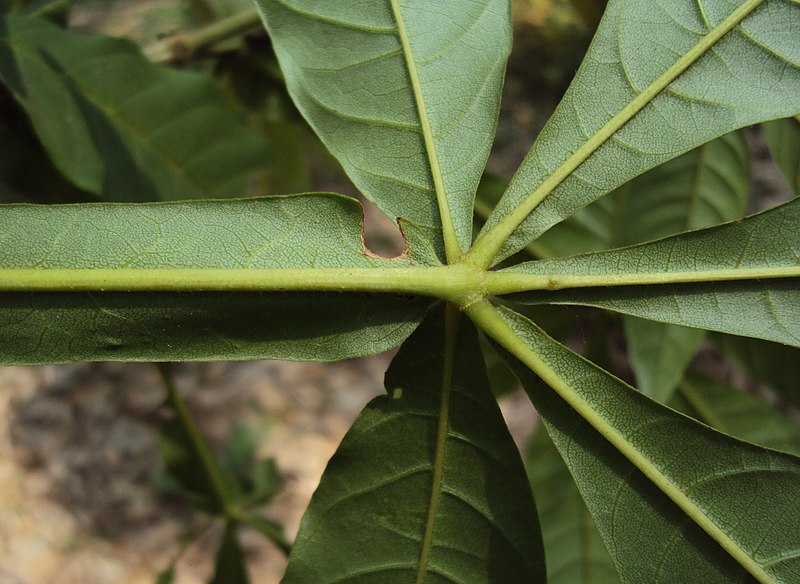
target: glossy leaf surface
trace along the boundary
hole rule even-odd
[[[652,275],[652,284],[576,289],[520,295],[522,301],[542,303],[586,304],[658,321],[765,339],[795,346],[800,345],[800,294],[796,277],[749,279],[730,281],[702,282],[703,272],[713,270],[733,276],[739,271],[762,269],[786,269],[793,275],[800,256],[800,200],[794,201],[741,221],[679,235],[636,246],[566,258],[524,263],[502,271],[546,275],[557,280],[559,276],[597,277],[598,286],[606,276],[609,284],[625,279],[627,274]],[[688,274],[686,284],[660,284],[656,282],[678,273]]]
[[[511,41],[509,2],[505,0],[462,1],[457,7],[423,0],[383,0],[369,3],[317,2],[306,0],[258,0],[290,91],[299,108],[363,194],[371,198],[390,218],[405,217],[429,229],[433,238],[441,239],[440,205],[449,208],[458,241],[464,251],[471,240],[473,198],[490,149],[496,125],[502,81]]]
[[[194,292],[89,293],[79,292],[3,293],[0,308],[0,360],[4,363],[33,363],[78,360],[194,360],[268,358],[330,360],[383,351],[403,341],[414,328],[431,300],[388,295],[289,293],[227,292]],[[11,278],[15,269],[36,268],[43,270],[76,269],[109,270],[112,275],[129,270],[185,270],[283,268],[398,268],[411,265],[411,260],[383,260],[366,256],[361,239],[361,207],[351,199],[336,195],[315,194],[232,201],[128,205],[101,204],[48,206],[20,205],[6,206],[0,214],[0,267]]]
[[[390,395],[375,398],[360,415],[328,465],[303,521],[290,559],[285,584],[315,582],[403,583],[412,582],[472,584],[545,581],[544,566],[537,517],[520,457],[490,391],[474,327],[464,320],[449,339],[456,344],[446,347],[446,329],[440,317],[426,320],[401,350],[387,374],[385,383]],[[439,425],[444,414],[446,426]]]
[[[248,194],[248,183],[269,165],[269,146],[261,136],[246,129],[210,82],[200,75],[169,70],[148,62],[131,42],[109,37],[76,35],[38,18],[6,15],[0,17],[0,78],[26,110],[39,137],[58,169],[79,188],[116,201],[242,196]]]
[[[734,129],[762,121],[799,114],[796,96],[800,93],[800,46],[795,42],[800,5],[791,0],[702,1],[686,0],[630,0],[610,3],[585,60],[558,109],[542,131],[501,202],[483,229],[484,234],[510,215],[524,221],[503,246],[498,259],[510,255],[583,206],[652,167]]]
[[[739,582],[749,574],[764,582],[794,583],[800,575],[800,533],[794,528],[800,519],[797,501],[800,496],[800,458],[740,442],[710,429],[655,402],[546,336],[537,326],[517,314],[503,310],[503,319],[536,355],[535,368],[554,389],[545,388],[527,366],[514,359],[512,364],[545,422],[548,432],[572,473],[624,582]]]

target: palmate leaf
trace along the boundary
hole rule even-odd
[[[502,200],[484,227],[472,256],[486,264],[499,252],[498,260],[507,257],[580,208],[650,168],[721,135],[752,123],[798,114],[800,87],[800,46],[796,42],[796,24],[800,18],[800,4],[793,0],[747,0],[738,2],[715,0],[629,0],[610,3],[584,62],[559,107],[538,138]]]
[[[370,3],[318,2],[311,0],[257,0],[277,53],[289,90],[302,113],[338,160],[358,188],[392,219],[403,216],[428,229],[436,241],[457,240],[461,250],[448,250],[448,256],[467,248],[471,239],[473,197],[490,150],[497,120],[504,69],[512,41],[508,0],[483,0],[460,2],[457,7],[425,0],[378,0]]]
[[[550,435],[578,485],[624,582],[741,582],[750,575],[762,582],[792,583],[800,577],[800,532],[795,528],[800,520],[800,458],[744,443],[718,433],[655,402],[552,340],[526,318],[504,309],[500,317],[526,348],[515,347],[515,355],[509,360],[543,418]],[[556,391],[544,388],[533,370]]]
[[[130,41],[101,36],[81,36],[34,17],[0,15],[0,78],[26,110],[39,137],[57,168],[73,183],[84,190],[116,201],[241,196],[247,195],[249,182],[268,167],[270,149],[264,138],[246,128],[229,109],[221,95],[205,77],[192,73],[174,71],[149,63]]]
[[[388,394],[371,401],[348,432],[330,463],[303,519],[284,580],[285,584],[349,582],[384,584],[413,582],[473,584],[478,583],[545,582],[544,563],[536,513],[518,452],[508,432],[488,384],[475,330],[468,321],[445,323],[440,311],[435,318],[427,319],[403,347],[385,376]]]
[[[570,288],[559,291],[543,291],[518,295],[521,301],[535,303],[580,304],[599,307],[652,320],[764,339],[800,347],[800,290],[797,285],[800,261],[800,198],[741,221],[678,235],[641,245],[572,257],[524,263],[498,272],[520,274],[520,283],[533,276],[545,277],[551,289]],[[591,282],[592,287],[582,288],[582,282]],[[715,281],[709,281],[711,274],[716,274]]]
[[[292,275],[281,274],[280,268],[335,268],[332,279],[346,281],[348,273],[340,268],[404,269],[414,264],[410,259],[384,260],[366,256],[362,243],[361,208],[354,200],[337,195],[313,194],[242,200],[155,204],[8,205],[0,212],[0,281],[7,287],[23,271],[32,271],[46,286],[48,281],[64,282],[61,292],[9,292],[0,294],[0,364],[58,362],[77,360],[122,360],[145,361],[274,358],[327,361],[383,351],[402,342],[416,326],[431,300],[394,295],[297,293],[293,294],[250,292],[261,277],[290,287]],[[150,272],[166,286],[136,293],[124,292],[126,285],[136,288]],[[70,292],[69,278],[79,274],[94,282],[94,292]],[[186,292],[195,278],[205,283],[216,278],[218,292]],[[101,292],[128,274],[128,281],[111,292]]]

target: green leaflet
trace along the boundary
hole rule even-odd
[[[486,0],[459,3],[458,8],[425,0],[380,0],[367,5],[342,2],[317,2],[306,0],[258,0],[290,91],[299,108],[363,194],[371,198],[392,219],[403,216],[430,230],[430,237],[448,246],[448,257],[455,261],[471,240],[473,198],[490,149],[496,125],[505,63],[512,43],[508,0]]]
[[[269,358],[330,360],[383,351],[402,342],[415,327],[431,300],[382,294],[259,293],[236,287],[230,292],[23,292],[2,294],[0,305],[0,363],[35,363],[80,360],[191,360]],[[0,281],[13,282],[15,273],[30,267],[46,281],[50,274],[86,273],[91,276],[108,271],[112,276],[139,275],[152,269],[161,270],[166,280],[181,283],[182,274],[200,274],[222,270],[221,283],[244,274],[244,279],[258,281],[256,274],[281,269],[318,268],[300,273],[325,272],[324,268],[353,268],[369,274],[373,269],[402,270],[414,265],[411,260],[383,260],[366,256],[361,241],[361,208],[354,200],[337,195],[313,194],[230,201],[208,201],[185,203],[64,205],[60,206],[6,205],[0,214]],[[278,286],[289,285],[292,273],[278,277]],[[334,271],[332,280],[347,279],[347,272]]]
[[[676,400],[679,409],[722,432],[751,443],[800,456],[800,425],[762,400],[748,393],[736,389],[725,383],[718,381],[691,370],[679,385]]]
[[[548,250],[550,255],[570,255],[645,242],[688,230],[710,226],[741,217],[745,213],[750,183],[750,165],[748,148],[743,133],[735,132],[721,137],[645,173],[579,211],[573,216],[546,232],[535,244]],[[626,317],[624,323],[630,361],[635,373],[639,389],[661,401],[667,400],[705,335],[700,330]]]
[[[739,582],[749,573],[763,583],[793,583],[800,577],[800,509],[796,506],[800,491],[800,458],[743,443],[719,433],[656,403],[551,339],[527,319],[505,309],[500,317],[525,345],[505,343],[524,364],[512,357],[512,365],[543,418],[550,435],[572,473],[624,582]],[[544,389],[531,369],[556,390]]]
[[[547,256],[565,256],[620,247],[654,240],[688,230],[707,227],[736,219],[744,214],[749,194],[750,176],[750,158],[746,141],[742,132],[734,132],[707,143],[659,166],[633,179],[614,191],[585,207],[538,238],[536,244],[547,249]]]
[[[425,322],[400,351],[385,377],[389,395],[376,398],[364,409],[332,458],[302,522],[284,581],[288,584],[352,582],[384,584],[409,582],[474,584],[478,583],[545,582],[544,564],[537,518],[519,455],[489,389],[474,328],[463,318],[456,332],[452,320],[446,328],[440,313]],[[440,493],[431,493],[439,472]],[[447,425],[439,425],[442,413],[446,415]]]
[[[59,170],[78,187],[109,199],[125,201],[247,195],[250,181],[265,170],[269,161],[269,146],[261,136],[246,129],[229,109],[219,93],[204,76],[170,70],[148,63],[131,42],[110,37],[77,35],[37,18],[6,15],[0,17],[0,78],[26,110],[39,137]]]
[[[790,188],[795,195],[800,195],[800,115],[790,118],[769,122],[763,126],[766,140],[773,158],[784,174]]]
[[[526,463],[541,522],[549,584],[619,584],[619,577],[591,516],[572,477],[544,428],[540,427],[536,432],[527,455]]]
[[[800,408],[800,385],[798,381],[800,377],[800,352],[797,348],[755,339],[725,335],[712,335],[711,340],[726,356],[743,368],[746,373],[756,380],[768,386],[796,408]]]
[[[554,288],[570,288],[558,291],[529,293],[518,295],[522,301],[536,303],[581,304],[600,307],[653,320],[765,339],[796,346],[800,344],[800,291],[797,286],[800,235],[797,225],[800,220],[800,200],[796,200],[741,221],[678,235],[631,247],[565,258],[523,263],[497,273],[521,273],[519,285],[536,275],[545,276]],[[704,274],[715,273],[732,281],[703,282]],[[593,287],[582,288],[582,282],[590,282]],[[734,281],[738,273],[743,279]]]
[[[515,176],[505,196],[484,227],[472,257],[482,265],[507,257],[577,210],[643,172],[679,154],[737,128],[762,121],[797,114],[800,109],[796,97],[800,92],[800,48],[795,41],[800,5],[792,0],[703,1],[700,6],[693,0],[664,0],[656,6],[649,0],[611,1],[590,49],[572,85]]]

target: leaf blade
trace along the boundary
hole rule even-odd
[[[470,310],[470,315],[514,356],[511,362],[547,424],[550,434],[579,483],[623,579],[678,581],[696,577],[705,582],[730,582],[742,577],[744,569],[762,583],[793,582],[800,570],[800,536],[795,529],[797,509],[795,502],[800,483],[800,458],[742,443],[711,430],[651,400],[549,338],[530,321],[504,308],[497,312],[484,303]],[[658,563],[642,555],[640,531],[648,530],[648,544],[657,540]],[[541,392],[540,377],[556,391]],[[626,543],[624,534],[632,525],[634,539]],[[616,522],[614,513],[631,512]]]
[[[488,387],[474,330],[465,322],[459,325],[453,356],[457,362],[447,408],[441,392],[448,379],[442,364],[446,328],[441,315],[426,321],[402,349],[386,376],[386,386],[392,395],[376,398],[365,408],[332,459],[302,523],[285,578],[285,582],[330,582],[353,578],[365,582],[447,581],[463,583],[482,582],[543,581],[544,569],[535,510],[519,456]],[[444,410],[449,412],[443,458],[439,458],[440,415]],[[434,475],[437,464],[441,471],[441,496],[434,506]],[[425,535],[432,528],[427,566],[423,565]],[[505,485],[504,494],[491,486],[498,479]]]
[[[264,171],[269,161],[269,145],[263,137],[247,129],[228,108],[218,91],[201,75],[174,71],[149,63],[131,42],[99,35],[85,38],[33,17],[0,15],[0,78],[25,108],[36,131],[59,170],[78,187],[116,201],[242,196],[247,194],[251,179]]]
[[[446,19],[441,17],[447,7],[418,1],[373,3],[368,10],[347,5],[265,0],[257,2],[272,38],[290,91],[299,108],[359,189],[392,218],[403,216],[428,229],[433,239],[450,247],[449,256],[470,245],[473,197],[491,145],[497,119],[504,67],[510,47],[510,21],[508,1],[498,0],[464,3],[456,14],[448,10]]]
[[[517,295],[522,302],[590,305],[658,321],[765,339],[796,346],[800,343],[800,316],[797,281],[800,238],[796,226],[800,221],[800,203],[795,200],[741,221],[678,235],[636,246],[566,258],[525,263],[499,272],[498,277],[503,273],[523,273],[557,283],[562,276],[578,286],[597,278],[591,285],[608,288],[565,289],[560,291]],[[627,275],[643,285],[628,285]]]
[[[576,210],[642,172],[689,149],[744,125],[797,114],[797,103],[787,97],[800,91],[800,56],[791,40],[791,22],[797,22],[800,7],[794,2],[750,0],[735,4],[706,1],[700,11],[694,2],[680,0],[659,5],[660,11],[650,10],[647,2],[611,2],[583,65],[551,121],[541,133],[506,194],[481,233],[473,257],[486,265],[501,250],[498,260],[508,256]],[[607,93],[600,108],[593,82],[602,77]],[[730,67],[714,69],[715,59],[722,59]],[[760,84],[767,76],[773,80],[768,91]],[[658,43],[647,42],[649,37],[664,39]],[[537,214],[528,215],[535,206]]]
[[[5,292],[0,307],[0,328],[4,338],[0,359],[6,363],[33,363],[78,360],[129,360],[140,361],[234,359],[263,357],[332,360],[387,349],[403,340],[415,328],[431,300],[382,294],[260,293],[244,286],[224,292],[103,292],[102,284],[86,292]],[[378,267],[403,270],[415,265],[411,260],[384,260],[366,256],[361,239],[361,209],[356,201],[338,195],[315,194],[232,201],[207,201],[187,203],[62,205],[58,206],[6,205],[0,215],[0,265],[3,280],[13,282],[16,273],[32,271],[46,282],[56,274],[79,272],[94,276],[101,271],[130,276],[134,280],[150,269],[162,270],[168,280],[186,268],[200,275],[220,269],[224,283],[241,271],[249,282],[253,277],[248,268],[260,268],[266,273],[294,273],[294,267],[316,275],[334,267],[334,280],[346,279],[347,269],[370,273]],[[385,279],[376,269],[375,280]]]

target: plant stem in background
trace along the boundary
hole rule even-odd
[[[260,24],[260,18],[257,10],[251,9],[222,19],[190,32],[180,33],[152,44],[144,48],[143,52],[149,60],[159,63],[167,63],[188,61],[197,54],[207,50],[221,42],[258,28]]]
[[[193,420],[186,404],[174,385],[169,363],[157,363],[157,367],[163,380],[167,393],[167,400],[174,412],[177,420],[188,437],[196,459],[201,462],[203,471],[213,489],[218,507],[228,519],[238,519],[238,513],[233,503],[230,499],[221,470],[217,466],[210,448],[201,435]]]

